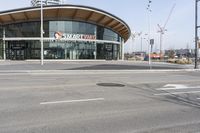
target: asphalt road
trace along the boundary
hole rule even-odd
[[[175,72],[165,71],[160,72],[132,71],[83,71],[79,70],[69,71],[62,70],[58,71],[43,71],[26,71],[0,72],[0,132],[3,133],[196,133],[200,132],[200,78],[199,80],[200,72],[184,71]]]

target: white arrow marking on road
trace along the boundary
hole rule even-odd
[[[159,88],[155,90],[174,90],[185,89],[189,89],[190,88],[191,89],[200,88],[200,86],[193,87],[189,87],[185,85],[177,84],[168,84],[164,86],[162,87],[164,88]]]
[[[96,101],[101,101],[106,99],[102,98],[95,98],[93,99],[87,99],[73,100],[59,101],[47,102],[43,102],[39,103],[42,105],[53,104],[68,103],[72,103],[79,102],[83,102]]]
[[[163,87],[168,87],[181,88],[186,88],[187,86],[180,84],[168,84]]]
[[[190,91],[186,92],[177,92],[169,93],[171,92],[167,93],[153,94],[156,96],[163,96],[170,95],[183,94],[191,94],[200,93],[200,91]]]

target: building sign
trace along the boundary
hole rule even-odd
[[[69,39],[70,41],[70,39],[75,40],[96,40],[96,36],[94,35],[80,34],[70,34],[59,32],[55,32],[54,34],[54,38],[57,40],[65,39]]]
[[[63,33],[61,32],[56,32],[55,31],[54,36],[56,40],[61,40],[59,39],[63,38]]]

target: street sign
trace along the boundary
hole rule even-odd
[[[153,45],[154,43],[154,39],[150,39],[150,45]]]

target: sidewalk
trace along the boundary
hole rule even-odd
[[[0,71],[7,70],[149,70],[149,66],[148,62],[140,62],[122,61],[44,61],[44,65],[42,66],[40,65],[40,61],[0,61]],[[154,62],[153,64],[152,62],[152,70],[162,70],[169,69],[173,70],[182,69],[193,69],[194,66],[192,65],[181,65],[165,63]]]

